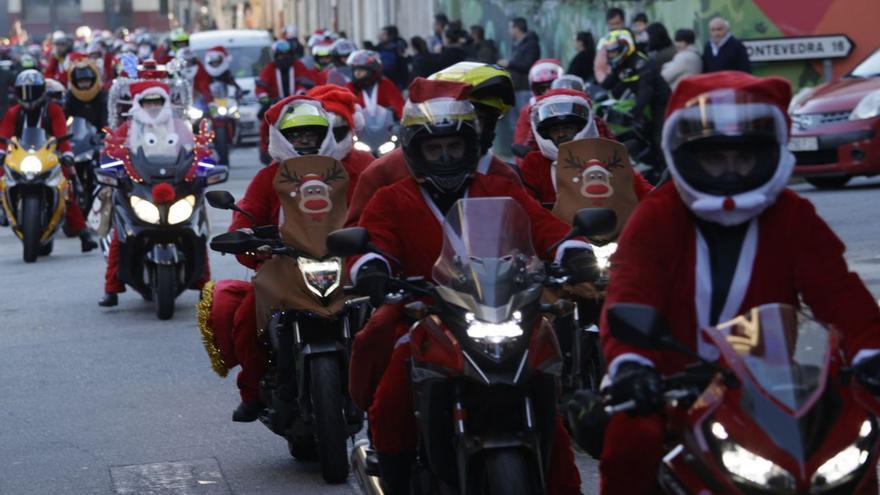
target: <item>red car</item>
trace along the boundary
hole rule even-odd
[[[817,188],[843,187],[853,176],[871,176],[880,174],[880,49],[878,49],[840,80],[820,85],[797,95],[793,100],[790,110],[792,121],[792,132],[789,147],[797,159],[795,173]]]

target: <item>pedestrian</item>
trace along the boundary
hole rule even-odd
[[[640,51],[647,53],[649,46],[650,35],[647,30],[648,24],[648,19],[646,13],[640,12],[633,17],[630,28],[636,42],[636,48]]]
[[[538,36],[533,32],[529,31],[526,19],[521,17],[515,17],[510,23],[509,31],[514,42],[509,59],[500,59],[497,64],[507,69],[510,73],[513,81],[516,97],[517,109],[521,109],[528,101],[531,96],[531,91],[528,77],[529,71],[534,63],[540,58],[541,51]],[[513,119],[517,118],[518,112],[509,112]],[[516,121],[511,120],[511,128]]]
[[[576,75],[586,82],[592,81],[594,78],[593,65],[596,53],[595,41],[591,32],[582,31],[577,33],[575,40],[575,45],[577,53],[570,63],[568,70],[568,74]]]
[[[607,61],[607,56],[603,47],[605,41],[605,37],[599,40],[593,66],[594,72],[594,77],[597,83],[601,83],[610,73],[611,69]],[[607,33],[625,28],[625,15],[623,10],[619,8],[611,8],[606,11],[606,25]]]
[[[406,62],[405,53],[407,46],[406,41],[399,36],[399,32],[397,27],[393,25],[388,25],[381,29],[379,36],[379,43],[375,49],[382,61],[383,74],[394,83],[401,90],[405,88],[408,82],[408,70]]]
[[[437,13],[434,17],[433,33],[427,41],[430,49],[432,53],[439,54],[443,45],[443,35],[449,23],[448,17],[443,13]]]
[[[470,34],[473,41],[471,48],[471,54],[470,59],[478,62],[492,64],[498,60],[498,50],[493,39],[485,39],[485,31],[483,26],[477,25],[470,26]]]
[[[444,43],[439,58],[439,68],[442,70],[466,59],[467,55],[465,49],[463,32],[450,26],[444,33]]]
[[[715,17],[709,22],[710,40],[706,42],[702,55],[703,71],[707,73],[728,70],[736,70],[751,73],[751,66],[746,48],[741,41],[734,37],[730,31],[730,23],[722,17]]]
[[[647,55],[653,57],[658,68],[672,60],[676,53],[676,49],[669,36],[668,32],[663,24],[656,22],[648,25],[646,31],[648,34]]]
[[[425,39],[418,36],[411,37],[410,43],[413,54],[410,58],[410,73],[409,71],[410,82],[416,78],[421,77],[426,78],[439,70],[439,62],[437,54],[431,52]]]
[[[671,61],[662,66],[661,71],[661,75],[669,84],[673,90],[682,79],[688,76],[698,74],[702,72],[702,59],[697,47],[695,45],[695,34],[693,30],[689,29],[678,29],[675,34],[675,45],[677,52]]]

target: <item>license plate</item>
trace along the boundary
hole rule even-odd
[[[814,136],[812,137],[792,137],[789,143],[789,147],[790,151],[814,151],[818,150],[818,138]]]

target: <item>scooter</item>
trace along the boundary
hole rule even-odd
[[[353,147],[358,150],[371,153],[377,158],[387,154],[400,146],[399,139],[399,124],[395,122],[395,116],[392,109],[381,107],[377,107],[374,114],[365,114],[365,127],[354,136],[354,142]]]
[[[219,162],[225,165],[229,165],[229,159],[230,149],[237,140],[238,121],[240,117],[238,102],[238,98],[247,93],[247,89],[239,94],[230,91],[230,86],[217,80],[210,85],[213,100],[209,107],[212,129],[215,134],[214,142]]]

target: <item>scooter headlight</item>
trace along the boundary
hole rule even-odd
[[[189,219],[194,211],[195,199],[195,195],[189,195],[177,201],[169,207],[168,216],[168,224],[179,224]]]
[[[204,113],[202,110],[196,107],[192,106],[190,106],[187,110],[188,117],[193,120],[196,120],[201,119]]]
[[[380,155],[384,155],[394,150],[395,146],[394,142],[390,141],[388,141],[379,146],[379,153]]]
[[[858,440],[836,454],[821,465],[812,476],[811,483],[814,487],[827,488],[849,481],[852,474],[864,466],[870,456],[870,442],[867,441],[873,432],[872,422],[866,419],[861,426]]]
[[[359,151],[371,153],[372,151],[371,147],[365,143],[361,141],[355,141],[353,145],[354,149],[358,150]]]
[[[217,114],[220,116],[226,116],[228,112],[228,110],[227,108],[223,106],[219,106],[218,108],[217,106]]]
[[[30,180],[34,178],[34,176],[42,171],[43,165],[39,158],[34,155],[27,155],[21,162],[19,168],[22,173]]]
[[[138,218],[145,222],[153,224],[158,224],[160,221],[160,212],[156,205],[155,205],[149,201],[134,195],[130,196],[130,203],[134,212]]]
[[[298,266],[303,276],[305,282],[310,291],[320,297],[326,297],[339,287],[341,281],[342,269],[342,264],[341,259],[336,257],[321,261],[312,260],[299,257],[297,261]]]
[[[713,422],[710,427],[710,432],[720,443],[720,455],[721,461],[727,471],[732,475],[735,482],[751,486],[775,488],[787,492],[794,489],[796,483],[794,477],[786,470],[769,460],[748,450],[729,437],[727,432],[722,424],[718,422]]]
[[[499,323],[489,323],[476,320],[472,313],[465,314],[465,318],[468,323],[467,334],[471,339],[482,342],[495,345],[500,344],[523,335],[523,331],[520,325],[521,317],[521,312],[515,311],[512,319]]]
[[[593,252],[597,261],[597,267],[604,272],[610,268],[610,260],[613,254],[616,252],[618,245],[612,242],[602,246],[593,246]]]

